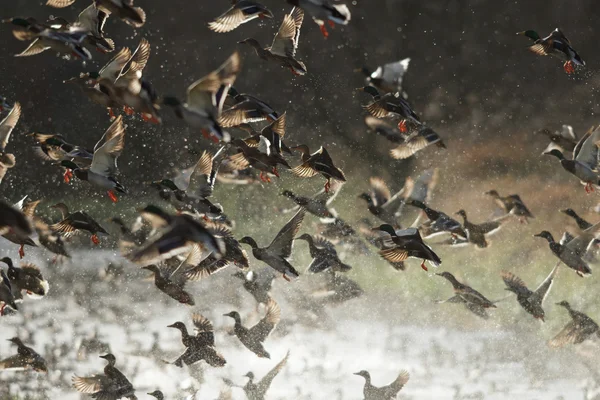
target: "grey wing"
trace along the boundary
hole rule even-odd
[[[19,120],[21,113],[21,107],[19,102],[16,102],[12,109],[9,113],[0,123],[0,151],[4,151],[8,143],[10,136],[12,132]]]
[[[285,366],[289,357],[289,350],[283,359],[272,369],[256,384],[257,388],[258,394],[257,398],[263,398],[270,386],[273,380],[278,374]]]
[[[15,55],[15,57],[24,57],[29,56],[36,55],[50,48],[50,47],[45,45],[39,38],[37,38],[24,50],[20,53]]]
[[[279,232],[268,247],[268,250],[284,258],[290,258],[293,245],[293,241],[298,232],[305,215],[305,211],[302,207],[286,224]]]
[[[590,135],[586,134],[587,138],[583,142],[579,149],[576,156],[574,152],[574,159],[578,161],[587,165],[593,169],[597,169],[598,159],[597,155],[598,151],[598,143],[600,140],[600,125],[592,131]]]
[[[258,341],[263,342],[270,334],[280,320],[281,316],[281,312],[280,308],[276,302],[270,297],[266,305],[267,313],[256,325],[249,329],[250,335],[256,337]]]
[[[282,23],[275,37],[270,50],[274,54],[286,57],[294,57],[297,49],[300,31],[304,16],[304,13],[302,9],[295,6],[290,14],[286,14]]]
[[[507,271],[502,271],[501,275],[503,280],[507,287],[512,289],[520,294],[520,295],[529,296],[533,294],[527,287],[523,281],[517,276]]]
[[[578,328],[575,322],[572,320],[553,338],[548,342],[548,346],[555,348],[562,347],[567,344],[571,343],[575,343],[578,337]]]
[[[548,276],[540,285],[528,300],[529,302],[534,303],[542,304],[549,292],[552,286],[555,277],[561,264],[560,260],[555,266]]]

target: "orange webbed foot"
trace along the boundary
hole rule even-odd
[[[571,74],[575,72],[575,67],[573,62],[572,61],[568,61],[563,65],[564,69],[567,74]]]
[[[65,183],[69,184],[71,179],[72,179],[73,175],[72,171],[70,169],[66,169],[66,170],[63,176],[64,180]]]
[[[24,258],[25,254],[24,250],[24,246],[25,245],[21,244],[19,250],[19,252],[18,253],[21,259]]]
[[[94,245],[96,245],[100,244],[100,241],[97,235],[95,234],[94,234],[91,236],[91,240]]]
[[[113,203],[117,203],[118,202],[118,198],[115,193],[111,190],[110,190],[108,191],[107,192],[108,196]]]
[[[324,38],[328,38],[329,34],[324,24],[320,24],[319,27],[322,34]]]
[[[123,109],[126,115],[130,116],[135,114],[135,112],[131,107],[125,106],[124,105]]]
[[[428,271],[428,269],[426,265],[425,264],[425,260],[423,260],[423,262],[421,264],[421,268],[426,271]]]
[[[399,132],[406,133],[408,130],[406,120],[403,120],[398,123],[398,129],[401,131]]]

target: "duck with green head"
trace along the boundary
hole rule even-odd
[[[529,47],[529,50],[536,54],[545,56],[550,55],[565,61],[563,68],[567,74],[572,74],[575,70],[575,65],[585,66],[585,63],[576,51],[571,46],[570,42],[562,32],[558,27],[547,36],[543,38],[534,30],[528,30],[516,33],[525,36],[531,39],[535,43]]]
[[[62,166],[72,171],[78,179],[86,181],[95,186],[106,190],[110,199],[114,202],[118,201],[115,191],[126,194],[127,192],[124,186],[119,183],[115,177],[117,170],[117,159],[121,154],[124,147],[125,140],[125,127],[122,121],[122,117],[118,116],[95,146],[92,162],[90,166],[85,168],[79,166],[72,161],[64,159],[61,163]]]

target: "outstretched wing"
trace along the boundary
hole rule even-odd
[[[527,287],[523,280],[518,277],[510,272],[506,271],[502,271],[501,274],[503,280],[507,287],[512,289],[521,295],[526,296],[530,296],[532,293]]]
[[[250,335],[260,342],[263,342],[270,334],[280,320],[281,316],[281,312],[280,308],[276,302],[270,297],[266,305],[267,313],[256,325],[249,329]]]
[[[298,232],[305,215],[305,211],[302,207],[286,224],[279,232],[268,247],[269,251],[279,255],[284,258],[289,258],[291,255],[293,245],[293,241]]]
[[[21,113],[21,108],[20,103],[16,102],[12,109],[9,113],[0,123],[0,151],[4,151],[8,143],[11,133],[15,127],[19,120]]]
[[[255,393],[257,398],[263,398],[268,390],[273,380],[283,368],[286,364],[289,357],[289,350],[283,359],[272,369],[259,381],[256,385]]]
[[[125,126],[123,123],[121,114],[119,115],[105,133],[96,146],[90,169],[93,172],[105,176],[110,176],[117,172],[117,159],[120,155],[124,147],[125,140]],[[98,146],[104,139],[104,143],[99,148]]]
[[[270,49],[271,53],[281,56],[293,58],[295,56],[300,33],[300,28],[302,24],[304,16],[304,13],[302,9],[295,6],[290,14],[286,14],[282,23],[275,37]]]

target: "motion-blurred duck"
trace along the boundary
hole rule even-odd
[[[441,260],[437,254],[427,245],[423,241],[417,229],[412,228],[396,231],[390,224],[384,224],[372,229],[384,232],[388,234],[393,245],[384,247],[379,253],[385,259],[391,262],[402,262],[410,257],[422,259],[421,268],[426,271],[429,269],[424,265],[426,260],[437,267],[441,264]]]
[[[475,304],[484,308],[496,308],[495,304],[480,293],[469,286],[458,281],[454,276],[454,275],[448,272],[444,272],[436,274],[448,280],[452,284],[455,294],[462,298],[464,301]]]
[[[564,243],[556,242],[550,232],[546,231],[542,231],[534,236],[543,238],[547,240],[551,251],[557,257],[566,265],[570,268],[576,271],[578,275],[582,277],[591,275],[592,271],[589,265],[582,258],[580,254],[572,248],[570,247],[568,243]]]
[[[496,190],[492,190],[485,192],[485,194],[491,196],[494,200],[496,204],[500,207],[505,214],[509,214],[513,215],[518,218],[522,222],[527,222],[528,218],[534,218],[533,214],[529,210],[519,195],[515,194],[504,197],[500,196]]]
[[[43,277],[39,267],[30,263],[22,263],[20,268],[15,266],[9,257],[5,257],[0,260],[8,266],[8,271],[7,276],[10,281],[12,291],[16,300],[23,299],[22,291],[26,292],[31,298],[40,298],[46,295],[49,290],[49,285],[47,280]]]
[[[326,21],[332,29],[336,24],[343,25],[347,25],[351,19],[351,14],[346,4],[334,4],[327,0],[287,0],[288,3],[301,8],[311,16],[320,29],[324,37],[327,38],[329,34],[325,26]]]
[[[307,270],[312,273],[319,273],[330,269],[336,272],[346,272],[352,269],[352,267],[342,262],[339,257],[333,243],[321,237],[314,237],[309,234],[303,234],[296,239],[299,240],[303,240],[308,243],[310,254],[313,259]]]
[[[96,221],[88,214],[83,211],[78,211],[71,213],[68,208],[64,203],[58,203],[50,207],[60,210],[63,219],[57,223],[50,226],[52,230],[61,234],[63,237],[67,238],[81,231],[86,231],[92,234],[91,241],[97,246],[100,242],[98,234],[108,235],[108,232]]]
[[[391,400],[395,399],[402,388],[408,383],[410,376],[408,372],[404,370],[402,370],[394,381],[390,385],[379,387],[375,387],[371,382],[371,377],[369,371],[363,370],[354,374],[363,377],[365,380],[363,391],[364,400]]]
[[[374,86],[366,86],[357,90],[359,90],[371,95],[374,101],[362,107],[366,110],[373,116],[377,118],[400,118],[401,120],[398,125],[399,130],[404,133],[409,131],[409,127],[407,123],[414,127],[420,126],[421,122],[417,114],[412,109],[409,103],[398,93],[387,93],[382,96]]]
[[[99,357],[107,360],[108,364],[105,366],[103,375],[95,375],[87,377],[72,376],[72,382],[73,386],[78,392],[92,395],[92,397],[99,399],[120,399],[125,397],[131,400],[136,400],[135,391],[131,383],[122,372],[115,367],[116,359],[114,355],[110,353]]]
[[[254,1],[244,0],[232,0],[233,6],[207,25],[213,32],[221,33],[230,32],[238,27],[242,24],[249,22],[257,18],[265,19],[266,18],[270,19],[274,17],[272,13],[266,6]]]
[[[48,371],[46,360],[34,350],[30,347],[26,346],[17,336],[8,340],[12,343],[17,346],[17,354],[2,360],[0,360],[0,370],[30,370],[47,373]]]
[[[1,183],[7,172],[16,165],[16,159],[14,155],[5,151],[12,132],[18,123],[21,113],[21,108],[20,103],[16,102],[9,113],[0,123],[0,183]]]
[[[194,335],[189,334],[185,325],[183,322],[177,322],[167,327],[177,329],[181,332],[182,342],[186,349],[183,354],[176,359],[173,364],[181,368],[184,364],[190,366],[202,360],[212,367],[222,367],[227,363],[222,355],[215,350],[214,329],[212,323],[206,318],[200,314],[194,313],[192,319],[195,331]]]
[[[327,180],[324,187],[326,192],[329,192],[331,185],[331,178],[342,182],[346,182],[346,178],[342,170],[336,167],[331,157],[325,148],[322,146],[315,152],[311,154],[308,145],[299,145],[291,148],[294,150],[298,150],[301,154],[302,164],[292,168],[292,173],[297,176],[304,178],[309,178],[319,174],[325,177]]]
[[[535,43],[529,47],[529,50],[536,54],[545,56],[550,55],[565,61],[563,68],[567,74],[572,74],[575,70],[575,65],[584,66],[585,62],[581,58],[577,52],[572,48],[570,42],[565,36],[560,29],[557,28],[546,37],[542,38],[535,30],[526,30],[517,34],[526,36],[532,40]]]
[[[406,74],[411,58],[406,58],[395,62],[388,63],[378,67],[375,71],[371,71],[367,67],[363,67],[361,70],[366,77],[366,83],[372,85],[383,92],[402,93],[402,84],[405,73]]]
[[[556,304],[563,307],[569,312],[572,319],[554,338],[549,341],[549,346],[555,348],[564,346],[568,344],[579,344],[595,335],[600,339],[600,329],[597,323],[584,313],[574,310],[567,301],[562,301]]]

